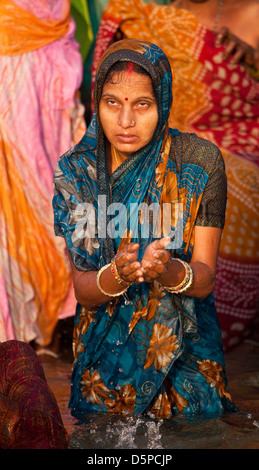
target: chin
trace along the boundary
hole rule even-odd
[[[129,155],[133,153],[138,151],[141,147],[142,146],[137,145],[127,144],[120,144],[122,143],[115,145],[115,148],[120,152]]]

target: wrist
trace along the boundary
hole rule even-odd
[[[180,293],[184,292],[192,286],[193,280],[193,272],[190,264],[184,261],[179,258],[173,258],[171,265],[173,267],[174,273],[170,274],[172,271],[172,267],[167,275],[169,276],[165,276],[159,281],[163,284],[164,289],[172,293]],[[177,264],[179,269],[177,271]],[[181,264],[181,269],[179,266]]]
[[[113,258],[110,265],[110,269],[114,279],[115,279],[117,283],[118,283],[125,287],[123,288],[129,287],[132,283],[123,279],[119,274],[116,263],[116,255],[115,258]]]
[[[184,278],[185,274],[185,269],[183,264],[179,262],[176,258],[171,257],[168,263],[167,262],[166,270],[160,275],[158,280],[162,285],[172,287],[170,286],[175,286],[182,282]]]
[[[129,286],[128,285],[126,286],[121,284],[117,282],[116,281],[111,270],[111,263],[109,263],[101,268],[97,273],[96,280],[98,290],[104,295],[108,297],[116,297],[121,295],[126,292]]]

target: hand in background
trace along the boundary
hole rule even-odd
[[[227,27],[222,27],[217,35],[216,42],[216,46],[225,46],[224,56],[224,60],[231,56],[231,63],[235,64],[242,63],[255,69],[255,70],[259,70],[259,50],[254,49],[254,48],[243,41],[233,34],[231,32]]]

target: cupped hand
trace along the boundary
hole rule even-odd
[[[136,283],[140,283],[144,281],[143,272],[141,264],[138,260],[138,254],[139,244],[135,243],[127,243],[123,248],[116,256],[115,260],[118,273],[121,279],[127,282]]]
[[[166,247],[170,242],[170,238],[161,238],[163,239],[158,239],[148,245],[145,251],[141,262],[141,266],[143,273],[145,281],[149,282],[157,278],[166,272],[168,263],[171,258],[170,254]]]

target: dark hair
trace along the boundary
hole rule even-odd
[[[131,61],[127,61],[123,60],[122,61],[118,61],[113,64],[109,70],[105,78],[104,85],[108,82],[111,82],[113,78],[113,75],[120,72],[127,72],[129,73],[134,72],[138,74],[148,76],[151,80],[153,86],[153,83],[151,77],[151,76],[147,70],[141,66]]]

